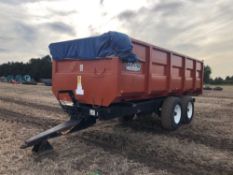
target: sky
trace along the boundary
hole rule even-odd
[[[0,63],[4,63],[10,61],[21,61],[25,62],[32,58],[42,57],[49,54],[48,45],[53,42],[86,37],[101,34],[110,31],[116,31],[125,33],[134,38],[193,57],[202,60],[212,68],[212,77],[221,76],[233,75],[233,0],[132,0],[49,0],[0,0]]]

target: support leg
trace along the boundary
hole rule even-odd
[[[68,121],[58,125],[43,132],[38,134],[38,135],[32,137],[25,141],[23,145],[21,145],[20,149],[25,149],[25,148],[33,146],[33,147],[32,151],[36,153],[39,152],[53,149],[53,147],[49,144],[48,139],[54,138],[60,136],[64,134],[75,132],[86,128],[96,123],[96,118],[92,117],[85,117],[87,118],[76,119],[72,119]]]
[[[39,153],[39,152],[48,151],[53,149],[52,145],[46,140],[42,140],[42,141],[34,145],[32,149],[32,152]]]

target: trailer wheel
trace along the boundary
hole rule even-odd
[[[187,124],[191,122],[193,118],[194,114],[194,105],[193,98],[189,96],[185,96],[181,98],[181,102],[182,112],[183,110],[182,115],[182,123]]]
[[[168,97],[168,98],[164,100],[162,107],[161,115],[161,119],[162,127],[165,129],[169,130],[173,130],[177,129],[180,125],[181,124],[182,112],[181,103],[179,98],[175,97]]]

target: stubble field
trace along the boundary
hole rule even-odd
[[[226,86],[223,91],[205,91],[203,95],[196,98],[195,107],[195,117],[193,121],[190,125],[184,125],[174,132],[168,132],[163,130],[160,126],[160,121],[155,117],[147,116],[143,119],[139,118],[131,122],[122,124],[117,119],[106,121],[98,121],[97,124],[83,131],[64,136],[51,140],[55,150],[38,154],[33,154],[30,149],[22,150],[19,148],[25,139],[64,121],[68,120],[68,116],[61,110],[49,87],[39,85],[35,86],[25,85],[16,85],[0,83],[0,174],[21,174],[25,175],[40,174],[101,174],[105,175],[114,174],[130,174],[168,175],[211,174],[209,175],[233,174],[233,87]]]

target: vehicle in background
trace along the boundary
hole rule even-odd
[[[1,76],[0,78],[0,82],[7,82],[7,80],[5,76]]]
[[[212,90],[214,89],[209,86],[204,86],[203,89],[206,90]]]
[[[217,86],[219,87],[214,87],[213,90],[218,91],[222,91],[223,89],[224,88]]]
[[[25,75],[23,76],[23,80],[22,84],[29,85],[37,85],[37,83],[33,78],[32,79],[30,75]]]
[[[213,87],[208,86],[204,86],[203,89],[204,90],[208,90],[221,91],[223,90],[223,88],[219,86]]]
[[[0,81],[2,82],[6,82],[14,84],[24,84],[31,85],[35,85],[38,83],[29,75],[21,75],[17,74],[16,76],[12,75],[7,75],[6,77],[4,76],[0,77]]]
[[[40,82],[44,84],[46,86],[52,86],[52,80],[50,79],[40,79]]]

